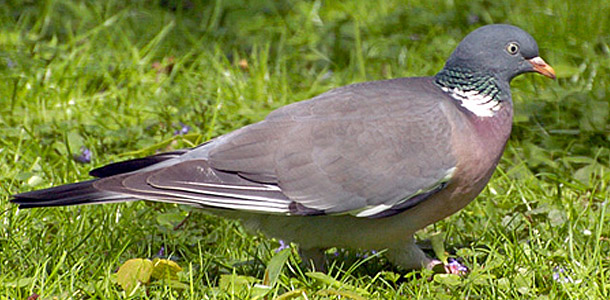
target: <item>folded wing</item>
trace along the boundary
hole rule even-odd
[[[394,215],[414,206],[445,187],[454,172],[456,163],[449,143],[452,131],[451,124],[442,112],[445,104],[430,78],[411,78],[354,85],[337,89],[309,100],[286,106],[270,114],[266,120],[240,129],[195,148],[113,164],[91,172],[100,179],[55,188],[16,195],[13,201],[25,207],[111,202],[143,199],[225,209],[243,210],[253,212],[292,215],[348,214],[360,217],[384,217]]]

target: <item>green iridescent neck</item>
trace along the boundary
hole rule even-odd
[[[467,68],[457,67],[446,67],[435,75],[435,82],[440,86],[452,90],[456,89],[463,92],[469,92],[473,91],[479,94],[485,95],[497,100],[501,97],[501,90],[496,78],[491,75],[475,72]]]

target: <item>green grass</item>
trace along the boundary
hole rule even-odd
[[[5,1],[0,9],[0,226],[0,299],[24,299],[36,293],[44,299],[123,299],[126,295],[116,281],[115,271],[129,258],[155,258],[160,251],[183,267],[178,279],[188,287],[184,290],[161,280],[139,288],[131,298],[142,299],[245,299],[260,295],[265,271],[275,269],[277,241],[245,232],[239,224],[178,206],[142,203],[26,210],[19,211],[8,202],[10,194],[86,179],[88,170],[106,163],[194,145],[263,118],[270,110],[352,82],[407,76],[434,75],[462,37],[475,28],[488,23],[514,23],[531,33],[538,41],[543,58],[559,71],[556,83],[536,75],[521,76],[512,83],[516,114],[513,134],[497,172],[486,190],[463,211],[420,232],[421,240],[442,233],[447,251],[463,259],[472,272],[464,278],[434,275],[427,271],[403,271],[392,268],[382,257],[363,258],[363,253],[340,251],[328,278],[317,277],[300,268],[296,252],[288,259],[274,286],[267,290],[269,300],[281,295],[304,299],[331,299],[359,295],[364,298],[449,299],[608,299],[610,295],[610,233],[608,212],[610,163],[610,4],[602,1],[517,1],[502,3],[483,1],[372,1],[363,5],[360,1],[214,1]],[[84,146],[92,151],[92,162],[86,165],[72,159]],[[193,128],[186,136],[173,136],[183,123]]]

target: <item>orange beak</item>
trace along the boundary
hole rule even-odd
[[[543,75],[552,79],[555,79],[556,77],[554,69],[549,65],[541,58],[537,56],[528,60],[528,61],[533,67],[535,71]]]

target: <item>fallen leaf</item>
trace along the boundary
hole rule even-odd
[[[182,269],[176,262],[166,259],[162,259],[156,258],[152,261],[153,269],[152,267],[151,277],[155,279],[166,280],[174,280],[178,278],[177,272],[183,271]]]
[[[153,271],[153,264],[150,260],[137,258],[138,259],[131,259],[127,261],[121,266],[117,272],[117,282],[126,292],[130,296],[140,283],[145,284],[149,282]]]

